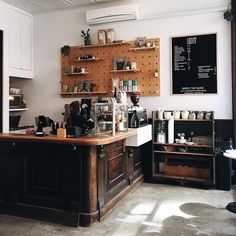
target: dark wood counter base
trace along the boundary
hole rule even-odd
[[[142,162],[140,158],[140,148],[125,147],[125,139],[119,138],[119,141],[115,141],[105,145],[86,145],[39,142],[27,140],[0,140],[0,212],[3,213],[26,217],[72,226],[89,226],[95,222],[100,221],[127,193],[131,191],[143,182]]]
[[[55,223],[75,227],[79,225],[84,227],[90,226],[95,222],[102,220],[106,215],[108,213],[130,192],[136,188],[143,183],[143,175],[142,175],[134,181],[132,186],[126,188],[122,191],[110,201],[99,210],[93,213],[75,213],[67,211],[51,208],[40,207],[31,205],[23,204],[19,204],[11,202],[5,201],[0,200],[0,213],[23,217],[32,219]]]
[[[132,185],[130,185],[122,191],[109,202],[100,209],[100,220],[104,218],[108,212],[110,212],[114,207],[115,206],[129,193],[138,187],[143,183],[144,179],[143,175],[141,175],[136,179],[135,180]]]
[[[49,222],[66,225],[69,226],[76,227],[80,225],[79,220],[79,214],[77,213],[70,212],[52,208],[47,208],[30,205],[24,204],[19,204],[6,201],[0,201],[0,212],[4,214],[12,215],[22,217]]]

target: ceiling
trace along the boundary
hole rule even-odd
[[[59,10],[69,8],[84,6],[89,5],[96,5],[100,3],[111,2],[118,1],[116,0],[1,0],[9,4],[24,10],[33,14],[42,13],[46,12]]]

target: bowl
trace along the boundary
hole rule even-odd
[[[176,143],[180,143],[180,139],[176,138],[175,141]]]

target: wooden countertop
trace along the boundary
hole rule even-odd
[[[17,134],[5,133],[1,133],[0,136],[0,141],[6,141],[25,142],[46,143],[70,144],[81,145],[104,145],[108,144],[125,139],[132,136],[136,135],[137,131],[135,130],[130,130],[127,132],[118,132],[113,136],[111,135],[85,136],[77,138],[59,138],[56,136],[43,136],[43,137],[28,135]]]

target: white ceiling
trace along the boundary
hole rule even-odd
[[[118,0],[1,0],[9,4],[17,7],[33,14],[41,13],[50,11],[54,11],[69,8],[84,6],[89,5],[93,5],[101,3],[117,1]]]

